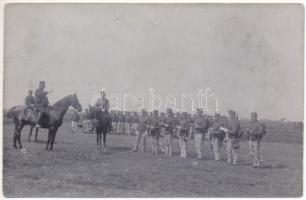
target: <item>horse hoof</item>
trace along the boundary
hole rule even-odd
[[[16,145],[12,146],[16,149],[17,149],[17,146]]]

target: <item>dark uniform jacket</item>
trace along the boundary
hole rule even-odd
[[[249,139],[252,140],[258,140],[262,139],[265,130],[264,129],[264,125],[261,123],[257,121],[258,122],[251,122],[250,126],[249,130],[250,129]]]
[[[225,132],[221,130],[220,131],[220,127],[224,126],[224,122],[222,121],[215,121],[212,126],[213,132],[212,132],[214,137],[221,139],[223,139],[225,136]]]
[[[139,123],[138,130],[142,132],[146,131],[147,129],[148,121],[148,117],[144,116],[146,117],[141,116],[140,118],[139,116],[138,123]]]
[[[189,135],[190,121],[187,117],[187,119],[183,119],[183,118],[179,120],[179,127],[180,125],[181,129],[179,129],[179,136],[182,137],[187,138]]]
[[[43,89],[39,88],[37,90],[36,88],[35,95],[35,103],[36,105],[40,105],[44,107],[45,109],[48,106],[49,102],[48,98],[47,96],[48,92],[45,92]]]
[[[34,105],[35,103],[35,98],[32,96],[27,96],[25,99],[25,104],[28,106]]]
[[[158,136],[160,135],[161,119],[157,117],[154,117],[150,118],[149,124],[151,127],[151,135],[154,136]]]
[[[238,135],[240,128],[240,124],[239,120],[235,119],[230,119],[228,122],[229,137],[238,137]]]
[[[173,134],[174,132],[175,127],[177,120],[173,117],[166,117],[163,121],[163,122],[165,129],[165,134]]]

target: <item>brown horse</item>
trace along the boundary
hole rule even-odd
[[[63,121],[63,117],[67,111],[70,106],[76,109],[80,112],[82,111],[82,107],[79,102],[76,93],[65,97],[54,104],[48,107],[44,122],[40,126],[49,130],[48,134],[48,138],[46,146],[46,149],[53,150],[53,146],[55,138],[58,128],[62,125]],[[26,125],[31,125],[31,132],[33,126],[35,126],[38,120],[38,114],[34,109],[27,106],[15,106],[10,109],[7,115],[9,118],[13,118],[15,126],[13,145],[16,149],[17,147],[16,142],[18,142],[19,148],[23,148],[20,140],[22,128]]]

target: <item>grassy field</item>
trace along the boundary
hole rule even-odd
[[[218,162],[213,160],[213,155],[206,140],[203,148],[205,155],[204,160],[196,161],[193,146],[193,141],[189,141],[189,158],[185,159],[179,158],[179,150],[178,141],[174,139],[174,156],[170,158],[160,155],[155,157],[149,153],[134,153],[130,151],[136,136],[108,135],[108,141],[109,152],[96,151],[95,135],[79,133],[75,134],[70,132],[69,124],[65,123],[59,130],[53,152],[44,150],[47,136],[46,130],[41,130],[37,143],[27,142],[28,128],[23,131],[22,140],[26,153],[14,149],[12,145],[13,137],[13,126],[9,124],[4,124],[3,141],[3,194],[7,197],[296,197],[302,195],[303,161],[302,131],[291,133],[277,133],[277,131],[267,135],[262,145],[262,153],[264,161],[264,167],[260,169],[254,169],[250,164],[247,141],[242,141],[240,151],[240,165],[234,166],[226,163],[226,153],[223,147],[222,152],[222,160]]]

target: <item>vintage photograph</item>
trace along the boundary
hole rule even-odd
[[[3,151],[2,192],[4,197],[24,198],[63,197],[94,198],[113,197],[117,198],[138,197],[146,198],[179,197],[303,197],[303,139],[304,103],[304,5],[295,3],[263,4],[183,3],[9,3],[4,6],[3,71]]]

